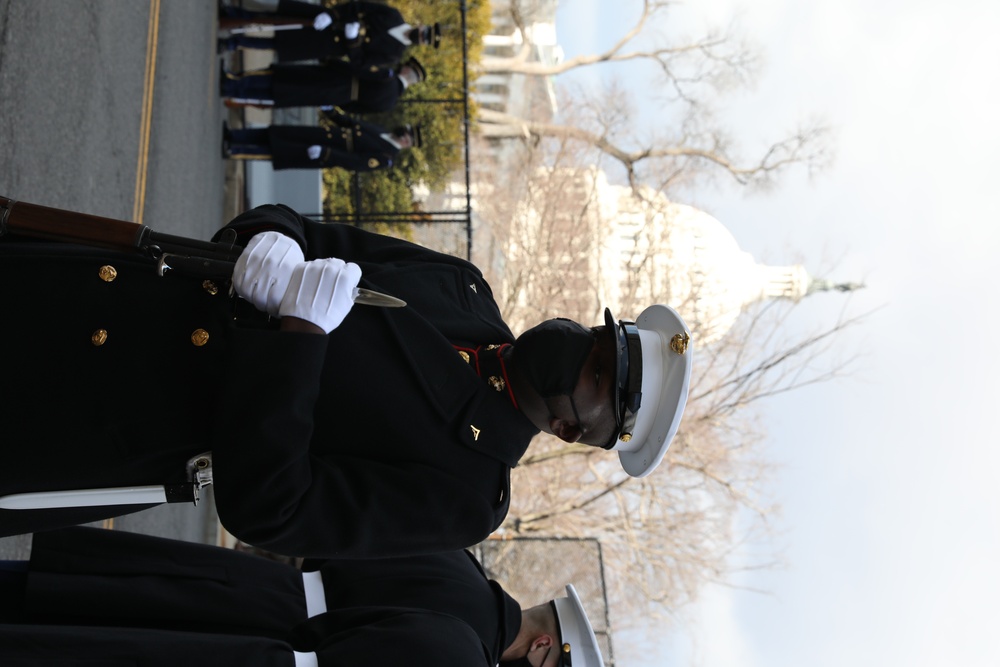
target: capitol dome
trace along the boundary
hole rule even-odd
[[[798,300],[812,292],[837,286],[814,280],[802,265],[770,266],[758,263],[749,253],[741,249],[728,229],[711,215],[693,207],[668,201],[661,194],[645,193],[645,201],[637,199],[627,187],[611,185],[605,181],[598,187],[606,190],[600,198],[603,203],[602,217],[611,226],[603,245],[601,263],[603,299],[618,317],[629,318],[650,302],[665,302],[679,311],[702,344],[721,339],[748,305],[769,298]]]

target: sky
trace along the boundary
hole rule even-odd
[[[1000,464],[996,422],[1000,357],[992,337],[1000,331],[996,280],[1000,243],[1000,3],[980,1],[872,0],[692,0],[671,13],[671,28],[733,22],[759,45],[767,63],[754,89],[731,98],[725,111],[738,137],[748,144],[778,135],[817,113],[836,128],[836,162],[813,180],[794,173],[768,194],[747,194],[729,186],[692,193],[690,202],[714,215],[733,232],[742,248],[771,264],[802,263],[812,270],[835,267],[830,279],[867,283],[848,304],[851,312],[875,311],[863,326],[842,337],[845,351],[861,353],[849,376],[774,399],[762,408],[769,457],[779,466],[769,491],[784,507],[779,526],[786,567],[709,588],[651,656],[619,667],[686,665],[710,667],[771,667],[787,665],[1000,665],[1000,495],[996,479]],[[606,44],[638,15],[637,0],[562,0],[556,25],[567,58]],[[843,294],[819,294],[804,302],[792,327],[831,323],[846,304]],[[649,86],[641,67],[591,68],[590,76],[615,77]],[[643,119],[656,118],[656,107],[637,96]]]

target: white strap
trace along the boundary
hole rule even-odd
[[[302,572],[307,614],[309,618],[326,612],[327,608],[325,596],[325,591],[321,574],[318,570],[313,572]]]
[[[409,31],[413,28],[409,23],[403,23],[390,29],[386,32],[398,41],[408,46],[412,44],[408,36]]]
[[[313,652],[306,653],[294,652],[295,667],[318,667],[318,660],[316,654]]]

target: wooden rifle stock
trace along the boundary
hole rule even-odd
[[[8,234],[138,253],[158,261],[161,276],[168,270],[199,277],[228,279],[243,248],[235,245],[236,235],[231,231],[224,235],[221,242],[209,242],[155,232],[146,225],[59,209],[23,202],[0,196],[0,236]]]
[[[135,223],[48,207],[14,200],[0,196],[0,235],[7,233],[42,239],[76,243],[120,250],[134,250],[138,248],[139,239],[143,226]]]

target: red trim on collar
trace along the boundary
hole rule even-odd
[[[509,397],[515,409],[519,410],[519,407],[513,392],[511,383],[509,379],[506,367],[502,354],[505,349],[512,346],[508,343],[500,345],[496,350],[496,353],[503,375]]]

